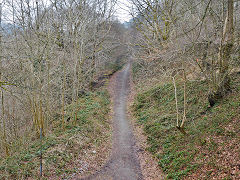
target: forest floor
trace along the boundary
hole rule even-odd
[[[231,83],[232,91],[225,97],[221,100],[213,107],[209,107],[207,98],[208,86],[206,81],[187,81],[187,120],[185,124],[185,130],[188,135],[183,135],[176,127],[176,109],[174,87],[171,81],[160,82],[150,85],[145,82],[137,87],[133,105],[131,107],[132,114],[137,119],[135,124],[147,137],[147,149],[158,161],[158,165],[166,176],[166,179],[185,179],[196,180],[200,179],[204,180],[213,179],[237,180],[240,176],[240,158],[239,154],[240,150],[240,128],[239,124],[240,120],[240,73],[233,74]],[[179,113],[179,119],[182,120],[183,108],[183,86],[181,80],[177,81]]]
[[[77,103],[70,104],[66,107],[65,128],[62,128],[61,116],[57,113],[55,118],[50,122],[51,128],[43,139],[41,144],[38,133],[30,133],[23,138],[16,147],[12,143],[11,150],[12,148],[11,156],[4,158],[0,158],[0,179],[39,179],[40,159],[39,159],[41,150],[42,151],[43,157],[43,175],[42,179],[73,179],[88,175],[97,170],[106,163],[111,151],[112,125],[110,115],[110,98],[109,94],[106,90],[106,87],[94,92],[90,92],[79,98]],[[72,113],[74,108],[77,108],[77,120],[72,119]]]

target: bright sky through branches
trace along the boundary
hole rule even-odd
[[[123,22],[128,21],[133,17],[130,14],[131,5],[130,0],[117,0],[117,4],[115,6],[115,15],[121,23],[125,23]],[[11,22],[12,18],[7,9],[4,9],[6,7],[3,7],[3,10],[4,21],[9,22]],[[48,6],[49,5],[51,1],[49,0],[42,0],[39,2],[42,2],[44,6]],[[0,4],[2,2],[6,2],[4,0],[0,0]]]
[[[116,8],[116,15],[120,22],[122,23],[126,21],[129,21],[132,17],[129,12],[129,8],[131,7],[131,2],[130,4],[129,0],[118,0]]]

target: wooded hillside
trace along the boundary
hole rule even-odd
[[[134,24],[132,31],[136,32],[135,60],[133,64],[133,79],[137,93],[132,109],[136,120],[136,126],[142,127],[147,138],[148,147],[146,147],[157,159],[160,166],[168,179],[238,179],[239,175],[239,127],[240,100],[239,96],[240,52],[240,17],[239,1],[229,0],[205,0],[201,1],[169,0],[160,1],[140,0],[132,0],[133,8],[132,12]]]
[[[130,0],[124,3],[124,0],[0,0],[0,148],[0,179],[35,179],[42,177],[49,179],[66,179],[98,177],[145,179],[205,179],[238,179],[240,175],[239,153],[240,131],[240,0]],[[118,9],[126,9],[132,18],[123,23],[119,21]],[[137,134],[133,135],[136,129],[141,129],[141,136],[146,137],[146,142],[140,141]],[[158,167],[154,169],[148,161],[147,152]],[[161,176],[149,174],[159,168]],[[146,143],[142,149],[138,147],[138,143]],[[127,100],[132,105],[128,111]],[[144,166],[154,170],[143,170]],[[143,156],[138,155],[142,152]]]

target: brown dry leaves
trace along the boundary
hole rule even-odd
[[[234,180],[239,180],[240,178],[240,131],[237,127],[238,122],[239,124],[239,119],[234,119],[229,125],[225,127],[226,130],[231,131],[237,133],[236,138],[227,138],[227,136],[211,136],[207,138],[206,139],[207,143],[213,143],[217,146],[215,150],[210,150],[206,148],[202,147],[199,147],[200,153],[202,153],[204,156],[203,166],[197,170],[194,174],[192,174],[185,178],[186,179],[213,179],[215,180],[226,179],[228,178]]]

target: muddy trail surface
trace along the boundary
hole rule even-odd
[[[85,179],[86,180],[96,180],[94,179],[101,180],[139,180],[143,179],[139,162],[135,146],[135,140],[129,123],[127,119],[126,109],[127,105],[127,99],[130,88],[130,63],[121,71],[116,74],[116,82],[113,93],[114,95],[114,105],[113,128],[113,143],[112,154],[110,159],[102,169],[95,174]]]

